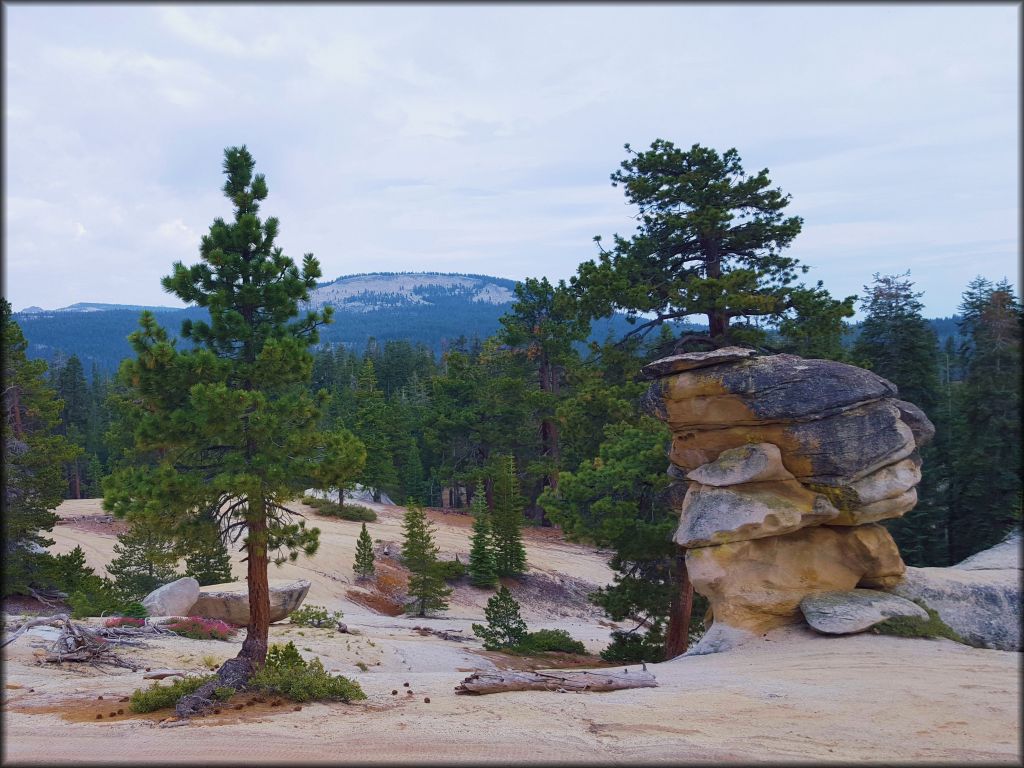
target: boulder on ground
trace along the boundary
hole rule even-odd
[[[849,634],[861,632],[888,619],[896,617],[914,617],[927,621],[928,615],[926,611],[911,601],[889,593],[866,589],[820,593],[808,596],[800,602],[799,607],[807,622],[813,629],[825,634]]]
[[[200,593],[200,586],[198,581],[191,577],[185,577],[164,585],[155,590],[145,597],[142,602],[149,616],[154,617],[187,615],[188,611],[198,598]]]
[[[686,565],[694,590],[708,598],[714,617],[714,625],[723,624],[757,633],[803,620],[798,606],[806,596],[822,592],[851,590],[867,581],[894,579],[902,574],[905,568],[890,534],[879,524],[851,527],[820,526],[804,528],[789,534],[686,550]]]
[[[779,448],[771,443],[759,443],[745,445],[724,451],[718,455],[714,461],[699,467],[686,474],[686,478],[700,484],[719,487],[778,480],[790,480],[795,477],[784,467]]]
[[[961,569],[954,567],[907,568],[903,578],[888,590],[904,598],[920,601],[937,612],[940,618],[970,644],[980,647],[1009,651],[1021,651],[1021,571],[1016,568],[984,569]]]
[[[206,586],[202,588],[198,598],[188,611],[188,615],[218,619],[236,625],[243,626],[249,624],[248,584],[244,581]],[[305,598],[310,586],[309,580],[288,580],[270,579],[270,623],[282,620],[299,607]]]
[[[694,483],[689,487],[681,509],[680,521],[674,540],[682,547],[693,548],[768,537],[785,534],[810,526],[829,522],[840,513],[824,496],[810,492],[794,479],[717,487]]]

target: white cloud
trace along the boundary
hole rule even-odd
[[[929,284],[926,305],[935,315],[953,311],[969,264],[1003,275],[1016,273],[1019,74],[1015,8],[991,6],[428,6],[120,6],[60,7],[18,5],[7,8],[7,282],[15,305],[59,306],[86,300],[170,303],[158,284],[174,259],[195,260],[199,235],[230,206],[219,194],[221,151],[230,144],[247,143],[272,190],[263,212],[282,218],[281,243],[293,257],[313,250],[329,275],[376,269],[450,269],[503,275],[565,277],[594,252],[591,236],[632,231],[631,212],[607,178],[623,158],[622,143],[643,147],[655,137],[739,150],[749,171],[768,166],[806,226],[793,249],[836,294],[859,289],[874,272],[909,264]]]

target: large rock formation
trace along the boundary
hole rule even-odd
[[[864,588],[890,588],[900,582],[906,570],[890,534],[875,522],[901,516],[916,505],[921,466],[917,448],[931,438],[935,430],[919,408],[898,399],[896,386],[875,374],[848,364],[783,355],[758,356],[751,350],[731,347],[709,352],[678,355],[651,363],[643,372],[654,381],[644,399],[649,412],[667,422],[672,432],[670,476],[689,483],[680,506],[680,524],[674,540],[686,549],[686,563],[694,588],[709,599],[715,629],[691,653],[721,650],[733,639],[804,620],[799,606],[810,597],[824,593],[847,593],[859,587],[852,600],[865,605]],[[878,593],[880,605],[888,596]]]
[[[202,587],[198,598],[186,615],[219,619],[232,624],[243,626],[249,623],[249,608],[247,582],[241,581]],[[284,580],[270,579],[270,622],[281,621],[299,607],[305,598],[310,586],[309,580]]]

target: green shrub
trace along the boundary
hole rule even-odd
[[[437,561],[438,572],[445,581],[453,581],[458,580],[466,576],[468,572],[467,566],[458,560],[453,560],[449,561]]]
[[[665,656],[664,639],[659,632],[641,634],[637,632],[629,632],[618,630],[612,632],[612,639],[609,645],[599,653],[601,658],[609,662],[624,663],[637,663],[645,661],[661,661]]]
[[[305,605],[289,614],[289,620],[292,625],[311,627],[334,627],[343,617],[343,611],[328,612],[325,607],[317,605]]]
[[[894,617],[872,627],[871,632],[878,634],[915,638],[946,638],[965,645],[971,645],[940,618],[937,612],[928,606],[923,601],[915,600],[928,614],[928,619],[922,619],[915,617]]]
[[[236,692],[235,688],[228,686],[219,686],[213,691],[213,697],[220,701],[228,701]]]
[[[355,521],[372,522],[377,520],[377,514],[371,509],[355,504],[349,503],[342,506],[332,502],[322,500],[318,505],[312,505],[317,509],[317,513],[323,516],[333,517],[350,521]]]
[[[169,685],[161,685],[159,681],[154,683],[148,688],[135,690],[130,698],[129,707],[134,713],[146,713],[165,708],[174,707],[179,699],[194,692],[204,684],[214,679],[215,675],[193,676],[177,679]]]
[[[583,643],[571,637],[567,631],[560,629],[542,629],[527,634],[525,639],[513,649],[519,653],[534,653],[557,652],[580,654],[586,654],[586,649]]]
[[[326,504],[330,504],[331,502],[324,498],[315,497],[306,495],[301,498],[302,503],[317,509]]]
[[[280,695],[297,702],[317,700],[336,700],[348,702],[367,698],[357,682],[342,676],[333,676],[326,672],[319,657],[307,662],[302,659],[293,643],[289,642],[286,646],[273,645],[268,652],[267,662],[249,681],[250,688]]]
[[[148,614],[143,605],[137,601],[125,598],[118,593],[110,580],[87,576],[82,581],[82,586],[70,594],[67,601],[72,610],[72,618],[83,618],[95,616],[111,616],[116,615],[137,618],[145,618]]]

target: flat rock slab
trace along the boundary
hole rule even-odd
[[[1012,532],[1000,543],[988,549],[971,556],[951,567],[962,570],[980,570],[1021,569],[1022,565],[1021,550],[1021,533],[1019,529]]]
[[[924,609],[909,600],[888,593],[866,589],[855,589],[847,591],[832,591],[810,595],[801,601],[799,607],[809,625],[818,632],[829,634],[850,634],[864,631],[888,619],[898,617],[911,617],[927,620],[928,614]]]
[[[992,569],[959,569],[955,567],[908,567],[902,579],[887,590],[905,598],[920,600],[938,613],[941,619],[969,643],[976,646],[1007,651],[1021,651],[1021,570],[1014,568]]]
[[[641,372],[644,377],[652,379],[690,370],[712,366],[756,356],[756,351],[752,349],[733,346],[729,346],[714,350],[681,354],[659,359],[644,366]]]

